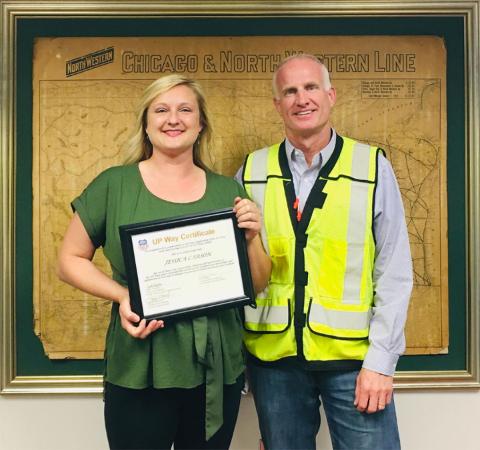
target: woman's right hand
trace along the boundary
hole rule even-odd
[[[121,324],[125,331],[133,337],[141,339],[144,339],[152,333],[159,329],[164,327],[164,322],[161,320],[151,320],[147,326],[146,319],[140,320],[139,316],[131,310],[130,303],[130,299],[128,293],[119,300],[119,312],[121,320]]]

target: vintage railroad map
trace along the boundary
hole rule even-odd
[[[338,95],[333,120],[337,133],[383,147],[395,170],[404,202],[414,263],[415,283],[407,327],[408,354],[432,354],[448,352],[448,293],[446,139],[446,55],[442,39],[427,36],[271,37],[40,38],[35,42],[34,59],[33,167],[34,329],[50,358],[102,358],[105,333],[109,318],[110,302],[89,296],[60,282],[55,275],[56,255],[71,214],[70,202],[103,169],[123,162],[122,145],[131,131],[137,102],[144,88],[152,81],[165,74],[178,72],[199,80],[204,88],[214,120],[215,137],[209,165],[223,174],[232,175],[242,163],[245,153],[283,139],[282,126],[271,100],[271,76],[283,56],[303,51],[318,55],[328,66]],[[108,272],[108,265],[98,250],[95,260]]]

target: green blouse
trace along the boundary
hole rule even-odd
[[[178,321],[157,331],[144,340],[131,337],[121,326],[117,303],[113,303],[110,323],[107,334],[105,356],[105,380],[119,386],[136,389],[152,386],[156,388],[191,388],[206,383],[207,396],[206,419],[207,440],[218,429],[223,420],[222,404],[223,384],[233,384],[244,369],[244,360],[242,350],[242,324],[238,309],[230,309],[206,316]],[[207,171],[207,187],[204,196],[197,201],[186,203],[172,203],[157,197],[150,192],[144,184],[137,164],[110,168],[100,174],[72,203],[72,207],[79,215],[93,244],[97,247],[103,246],[103,251],[111,266],[114,280],[125,286],[127,285],[119,233],[120,225],[204,212],[222,208],[232,207],[235,196],[246,197],[242,188],[235,180]]]

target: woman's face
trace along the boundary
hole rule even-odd
[[[192,151],[193,145],[202,129],[200,122],[200,113],[197,99],[195,94],[187,85],[178,85],[156,97],[151,103],[147,111],[147,124],[146,131],[154,151],[167,152],[171,154],[178,154],[187,151]]]

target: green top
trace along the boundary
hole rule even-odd
[[[223,384],[233,384],[244,369],[244,361],[242,351],[242,325],[238,309],[234,308],[198,318],[180,320],[157,331],[144,340],[131,337],[121,326],[117,303],[113,303],[110,323],[106,337],[105,366],[105,380],[118,386],[139,389],[151,386],[158,388],[192,388],[206,382],[207,388],[206,430],[208,439],[222,424],[222,402]],[[119,233],[120,225],[204,212],[233,206],[233,201],[236,196],[246,197],[245,192],[235,180],[207,171],[207,185],[205,195],[197,201],[186,203],[171,203],[155,196],[145,187],[137,164],[110,168],[100,174],[90,184],[72,203],[95,247],[103,246],[104,253],[111,265],[114,280],[125,286],[127,285]]]

